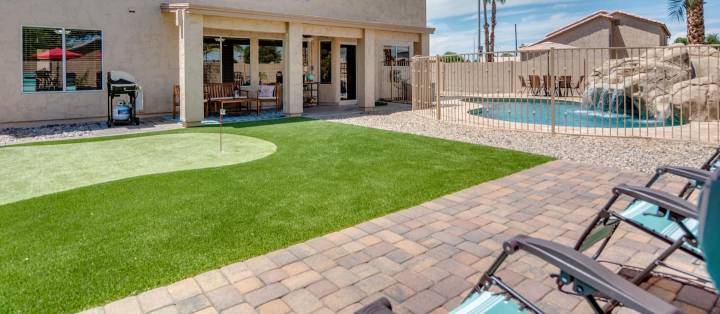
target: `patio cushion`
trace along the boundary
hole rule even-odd
[[[659,210],[658,206],[642,201],[635,201],[625,210],[620,215],[628,219],[638,223],[673,240],[679,240],[685,233],[677,224],[669,219],[669,212],[661,216],[658,215]],[[687,218],[682,221],[696,237],[698,234],[699,222],[695,219]],[[699,254],[702,253],[700,249],[686,243],[684,247]]]
[[[261,98],[273,97],[274,95],[275,86],[271,85],[260,85],[259,93],[258,97]]]
[[[516,313],[531,313],[521,308],[514,300],[508,300],[502,295],[497,294],[487,291],[481,293],[475,292],[469,297],[459,306],[450,313],[455,314],[473,314],[488,313],[493,314]]]

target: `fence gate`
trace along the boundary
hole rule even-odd
[[[400,61],[388,60],[380,63],[378,70],[378,81],[379,99],[383,101],[394,102],[410,102],[412,98],[412,93],[413,91],[411,82],[412,80],[411,65],[411,61]]]

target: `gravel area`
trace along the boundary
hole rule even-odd
[[[143,119],[139,126],[117,126],[113,128],[108,128],[105,122],[93,122],[49,125],[34,127],[8,128],[0,129],[0,146],[19,144],[42,141],[70,139],[75,138],[108,136],[165,130],[182,127],[180,125],[172,121],[162,118],[152,118],[150,119]]]
[[[422,117],[408,111],[397,111],[390,113],[364,115],[326,116],[321,118],[329,121],[421,135],[534,153],[591,165],[651,173],[660,165],[669,165],[698,167],[713,153],[714,147],[710,145],[653,139],[619,138],[532,133],[528,132],[490,129],[439,121]]]

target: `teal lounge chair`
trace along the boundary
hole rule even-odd
[[[720,225],[720,199],[720,170],[715,169],[711,179],[705,186],[706,190],[701,197],[699,202],[700,206],[700,212],[699,217],[700,221],[699,232],[700,245],[706,257],[706,267],[711,277],[716,284],[720,281],[720,241],[717,241],[718,229]]]
[[[524,297],[503,281],[495,273],[510,255],[520,251],[533,255],[559,268],[561,272],[558,277],[566,285],[573,284],[573,292],[587,301],[596,313],[605,313],[598,303],[596,296],[601,295],[605,298],[619,301],[623,306],[641,313],[654,313],[659,314],[682,313],[680,310],[628,281],[590,258],[571,248],[549,241],[520,235],[506,241],[503,246],[503,251],[495,262],[481,278],[479,284],[475,286],[463,303],[450,313],[457,314],[471,313],[476,314],[486,313],[495,314],[534,313],[543,314],[543,310]],[[383,298],[355,312],[361,314],[381,314],[392,313],[389,300]],[[492,286],[499,288],[503,292],[497,293],[489,291]]]
[[[697,236],[699,223],[697,219],[697,207],[688,201],[693,192],[702,188],[703,183],[709,179],[712,170],[720,166],[720,146],[711,157],[699,169],[680,167],[660,167],[644,187],[621,185],[613,189],[613,196],[602,209],[583,233],[575,246],[575,250],[585,251],[600,243],[593,255],[593,259],[598,259],[601,255],[621,222],[631,225],[646,233],[667,243],[669,247],[632,279],[637,284],[643,282],[659,265],[680,272],[684,271],[668,266],[664,261],[676,251],[680,250],[700,260],[704,260],[703,252],[698,246]],[[687,183],[677,196],[650,188],[665,174],[672,174],[687,179]],[[621,196],[630,196],[633,200],[629,205],[621,211],[613,211],[613,206]],[[708,279],[689,274],[702,282]]]

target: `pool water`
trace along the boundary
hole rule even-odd
[[[579,102],[556,100],[555,105],[555,126],[622,128],[633,128],[656,127],[678,125],[677,120],[674,124],[671,119],[666,121],[643,118],[637,114],[612,112],[584,108]],[[494,119],[512,122],[552,125],[551,100],[545,99],[468,99],[464,101],[482,104],[483,108],[470,109],[469,114]]]

